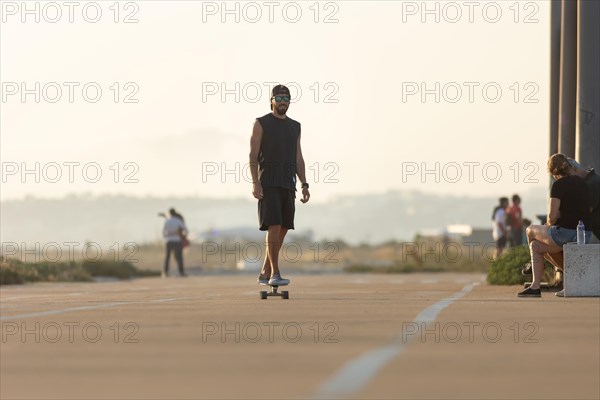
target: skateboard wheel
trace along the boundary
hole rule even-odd
[[[289,292],[287,291],[282,291],[282,298],[285,299],[289,299]]]
[[[267,299],[267,292],[265,291],[260,291],[260,298],[263,299]]]

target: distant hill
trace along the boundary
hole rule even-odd
[[[71,195],[59,200],[35,198],[5,201],[0,206],[0,234],[2,242],[47,243],[51,242],[90,241],[101,244],[133,242],[140,243],[161,240],[162,219],[157,214],[173,206],[183,214],[190,229],[197,237],[210,230],[238,230],[257,229],[257,203],[249,199],[168,198],[115,196],[103,196],[97,197]],[[297,201],[296,232],[312,234],[315,240],[330,239],[341,239],[351,244],[366,243],[379,243],[391,240],[411,240],[419,230],[441,228],[449,224],[468,224],[474,227],[487,228],[491,227],[491,214],[497,198],[471,198],[464,196],[443,196],[411,191],[343,197],[327,203],[310,203],[304,205]],[[522,193],[524,215],[537,223],[536,214],[544,213],[546,205],[546,193],[540,192]]]

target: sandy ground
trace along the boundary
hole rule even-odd
[[[517,287],[490,287],[481,274],[419,274],[389,275],[349,274],[345,275],[293,275],[289,301],[274,297],[260,301],[259,288],[252,276],[195,276],[187,278],[150,278],[124,282],[40,284],[0,288],[2,339],[0,350],[0,398],[26,398],[255,398],[439,398],[600,399],[600,298],[558,298],[545,291],[541,299],[517,299]]]

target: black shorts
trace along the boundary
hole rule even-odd
[[[261,231],[267,231],[269,226],[276,225],[280,225],[284,228],[290,229],[294,229],[295,201],[295,190],[278,187],[263,187],[263,198],[259,200],[258,205],[259,226]]]
[[[496,246],[499,248],[503,248],[505,247],[507,242],[507,237],[505,236],[503,236],[496,240]]]

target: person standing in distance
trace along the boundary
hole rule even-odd
[[[509,239],[511,247],[519,246],[523,244],[523,226],[522,211],[520,207],[521,201],[520,197],[516,194],[512,196],[512,205],[507,208],[506,213],[507,224],[510,228],[510,237]]]
[[[506,245],[508,232],[506,222],[506,209],[509,204],[508,198],[504,197],[499,199],[499,205],[495,207],[492,216],[493,223],[492,234],[494,240],[496,244],[496,251],[494,259],[498,259],[501,255]]]
[[[166,254],[163,266],[162,277],[164,278],[168,276],[169,270],[170,255],[173,251],[176,260],[180,276],[184,277],[187,276],[184,270],[183,259],[183,251],[182,236],[187,235],[188,230],[181,215],[173,207],[169,211],[169,216],[166,220],[163,227],[163,234],[166,244]]]
[[[278,263],[278,259],[287,231],[294,228],[296,174],[301,183],[302,193],[301,203],[307,203],[310,197],[309,185],[306,181],[304,160],[302,154],[300,141],[301,135],[301,124],[287,116],[291,98],[289,89],[281,84],[273,88],[270,101],[272,112],[256,119],[251,137],[249,161],[253,185],[252,195],[258,200],[259,229],[266,232],[266,253],[262,269],[257,283],[276,285],[287,285],[290,281],[281,277]]]

